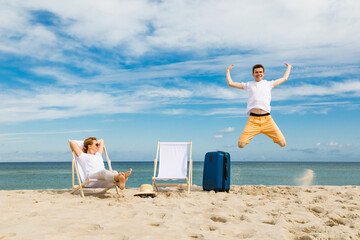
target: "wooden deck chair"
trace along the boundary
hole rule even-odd
[[[84,197],[84,193],[83,188],[106,188],[102,191],[105,192],[114,187],[116,188],[116,191],[118,195],[120,195],[118,186],[115,184],[107,182],[107,181],[95,179],[86,179],[86,175],[82,168],[80,164],[78,164],[76,155],[70,146],[70,148],[72,156],[72,189],[71,193],[75,193],[76,191],[80,190],[81,197]],[[107,161],[109,170],[112,171],[111,162],[109,158],[104,144],[104,151]],[[79,146],[82,150],[83,146],[83,141],[75,141]],[[79,185],[75,185],[75,175],[76,173],[76,177],[78,184]],[[69,140],[69,145],[70,143],[70,138]]]
[[[158,142],[156,157],[154,161],[154,171],[153,184],[158,192],[158,186],[186,186],[189,194],[192,183],[192,142]],[[182,180],[182,179],[186,181],[186,184],[170,183],[157,183],[158,180],[164,181],[171,180]],[[159,158],[159,165],[158,174],[156,177],[157,167],[157,162]],[[190,145],[190,152],[187,150]],[[189,169],[188,166],[188,158],[189,160]],[[188,174],[186,173],[188,168]]]

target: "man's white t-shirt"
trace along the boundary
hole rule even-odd
[[[83,151],[79,157],[77,157],[78,162],[81,166],[86,176],[91,173],[94,173],[105,169],[105,165],[104,164],[103,159],[99,152],[95,152],[97,153],[95,155],[91,154],[83,153]]]
[[[261,80],[260,82],[252,81],[244,83],[241,83],[248,96],[247,109],[247,115],[250,115],[250,111],[254,108],[258,108],[270,113],[271,109],[270,103],[271,101],[271,91],[273,87],[274,81]]]

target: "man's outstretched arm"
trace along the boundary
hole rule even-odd
[[[288,80],[289,75],[292,67],[290,64],[286,63],[284,64],[288,67],[287,68],[282,78],[278,79],[274,81],[274,87],[275,87],[283,83]]]
[[[232,87],[240,89],[244,89],[243,85],[242,84],[237,82],[233,82],[231,77],[230,72],[233,67],[233,64],[231,65],[227,68],[226,76],[227,80],[229,86]]]

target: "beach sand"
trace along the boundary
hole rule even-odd
[[[79,194],[69,194],[70,190],[24,190],[0,191],[0,239],[157,239],[265,239],[360,239],[360,186],[317,186],[301,187],[279,186],[232,186],[229,193],[204,192],[201,187],[195,186],[190,194],[176,188],[168,188],[163,190],[154,198],[143,198],[132,196],[140,190],[131,187],[121,192],[121,196],[117,197],[114,189],[104,194],[96,190],[86,190],[86,198],[81,198]]]

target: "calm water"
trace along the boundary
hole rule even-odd
[[[360,185],[360,162],[351,163],[337,162],[325,163],[321,162],[233,162],[231,164],[231,185],[288,185],[293,186],[297,185],[296,179],[303,177],[309,168],[315,173],[312,182],[313,185]],[[0,163],[0,190],[31,189],[60,189],[71,188],[71,162],[47,163],[35,163]],[[133,172],[127,183],[127,187],[138,187],[142,184],[147,183],[152,184],[153,168],[153,162],[113,162],[112,165],[115,170],[123,171],[132,168]],[[200,186],[202,185],[203,162],[194,162],[193,167],[193,183]]]

